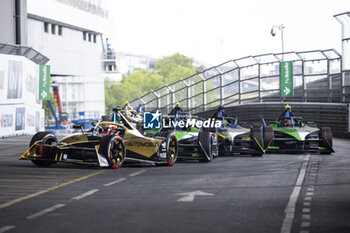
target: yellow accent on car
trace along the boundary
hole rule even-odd
[[[225,139],[227,137],[222,134],[218,133],[218,137],[219,136]]]
[[[286,110],[291,110],[291,106],[287,104],[285,107]]]
[[[265,155],[265,150],[262,148],[260,144],[254,136],[254,138],[255,140],[258,145]]]

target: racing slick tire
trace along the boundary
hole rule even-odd
[[[263,150],[264,146],[264,133],[263,128],[259,127],[255,127],[257,128],[251,128],[250,136],[251,140],[251,149],[255,151],[250,154],[255,157],[259,157],[263,155],[264,154]]]
[[[333,146],[333,139],[332,132],[330,127],[322,127],[324,128],[320,128],[319,134],[319,138],[324,140],[321,142],[320,143],[319,147],[324,147],[328,148],[331,147],[330,150],[322,152],[320,153],[323,154],[331,154],[332,150],[331,149]]]
[[[51,148],[44,147],[40,146],[42,147],[38,147],[36,153],[41,155],[41,158],[39,158],[35,160],[31,160],[33,164],[43,167],[48,167],[56,162],[52,161],[47,161],[49,160],[53,160],[55,156]],[[31,147],[34,143],[38,141],[43,140],[43,144],[52,145],[53,143],[57,143],[58,140],[54,134],[50,132],[45,132],[41,131],[43,132],[37,132],[32,138],[30,142],[29,147]]]
[[[177,140],[174,134],[170,135],[168,135],[167,140],[167,149],[166,147],[167,153],[167,165],[170,166],[174,166],[172,165],[176,162],[178,155],[178,145]]]
[[[105,157],[108,163],[110,168],[117,169],[123,165],[125,158],[126,152],[126,148],[123,140],[120,136],[110,135],[106,135],[101,139],[98,153]]]
[[[213,137],[211,132],[205,131],[201,131],[198,136],[199,150],[200,153],[204,159],[199,161],[211,162],[214,157],[215,149],[213,143],[214,142]],[[216,147],[217,149],[217,146]]]
[[[274,135],[273,128],[271,127],[263,127],[263,147],[265,151],[271,143],[273,139]]]

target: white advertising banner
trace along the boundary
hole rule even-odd
[[[10,136],[28,134],[34,134],[39,131],[44,131],[44,110],[42,109],[33,108],[23,105],[0,105],[0,138]]]
[[[0,54],[0,138],[10,136],[26,134],[33,134],[36,132],[44,130],[44,111],[41,102],[38,97],[39,78],[38,80],[39,67],[38,65],[24,57],[11,55]]]
[[[14,135],[15,133],[15,106],[13,105],[0,105],[0,137],[7,135]]]

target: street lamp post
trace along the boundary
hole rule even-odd
[[[282,61],[284,61],[284,43],[283,30],[285,27],[284,28],[283,24],[277,26],[273,26],[271,30],[271,34],[273,37],[277,34],[276,29],[280,30],[281,34],[281,38],[282,50]]]

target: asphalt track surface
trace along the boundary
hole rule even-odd
[[[295,232],[299,233],[318,232],[333,233],[350,231],[350,140],[342,139],[334,139],[335,155],[301,154],[270,154],[263,157],[237,156],[220,157],[209,163],[187,162],[178,162],[172,167],[160,167],[141,164],[136,166],[126,166],[116,170],[66,164],[58,164],[48,168],[37,167],[29,161],[21,161],[17,158],[24,152],[30,140],[29,135],[4,139],[0,139],[0,233],[9,232],[85,232],[235,232],[247,233],[252,232]]]

